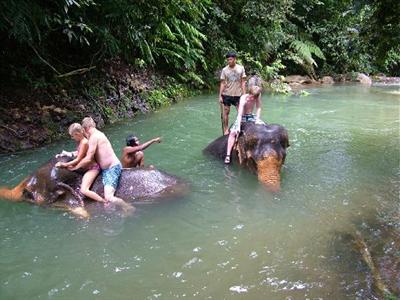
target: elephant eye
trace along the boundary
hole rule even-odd
[[[65,194],[65,191],[60,189],[56,191],[56,194],[59,196]]]

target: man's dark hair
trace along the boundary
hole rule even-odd
[[[231,57],[236,58],[237,56],[236,52],[234,51],[228,51],[225,57],[227,58]]]
[[[129,135],[126,139],[126,145],[129,146],[133,147],[138,145],[137,142],[138,138],[137,137],[133,135]]]

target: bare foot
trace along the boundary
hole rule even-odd
[[[80,218],[84,219],[88,219],[90,216],[88,212],[87,212],[85,208],[81,207],[74,207],[76,208],[71,208],[70,210],[72,213]]]
[[[132,216],[136,210],[137,209],[133,206],[129,204],[125,205],[127,206],[122,207],[123,215],[125,217]]]

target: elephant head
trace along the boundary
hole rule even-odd
[[[280,190],[280,174],[281,168],[284,163],[286,156],[286,150],[289,145],[288,135],[287,131],[284,127],[275,124],[269,125],[257,125],[251,122],[247,123],[244,123],[242,127],[242,132],[238,139],[236,148],[239,161],[240,164],[246,166],[251,170],[257,173],[258,179],[271,191],[275,192]]]
[[[239,163],[257,174],[259,181],[263,183],[268,190],[275,192],[280,190],[280,172],[281,168],[284,163],[286,155],[286,150],[289,145],[288,134],[285,128],[277,124],[265,125],[256,124],[252,122],[242,123],[241,127],[242,131],[237,140],[237,143],[232,153],[233,157],[238,159]],[[223,136],[210,143],[204,150],[205,152],[221,158],[225,158],[228,136]]]
[[[13,189],[3,188],[0,189],[0,198],[4,198],[13,201],[23,201],[42,206],[48,206],[65,209],[71,211],[80,216],[85,217],[89,216],[83,207],[83,201],[77,190],[79,186],[82,176],[76,172],[72,172],[63,168],[56,168],[55,165],[58,161],[66,161],[70,158],[64,157],[59,158],[53,158],[42,166],[30,176],[29,176]]]

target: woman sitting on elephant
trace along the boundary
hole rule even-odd
[[[68,131],[72,139],[78,143],[75,159],[65,163],[58,162],[55,167],[72,169],[75,166],[85,157],[88,150],[88,141],[84,134],[82,126],[78,123],[74,123],[69,126]],[[95,161],[89,166],[87,168],[83,176],[80,190],[82,194],[91,199],[97,201],[102,202],[106,202],[103,198],[96,193],[90,190],[91,186],[101,170],[99,165]]]
[[[250,87],[249,93],[241,96],[239,104],[237,117],[235,123],[231,126],[227,146],[227,150],[225,160],[225,164],[229,164],[231,160],[231,152],[236,139],[241,129],[241,122],[254,122],[257,124],[264,124],[264,122],[260,120],[261,110],[261,87],[255,85]],[[256,114],[253,114],[254,107],[256,107]]]

